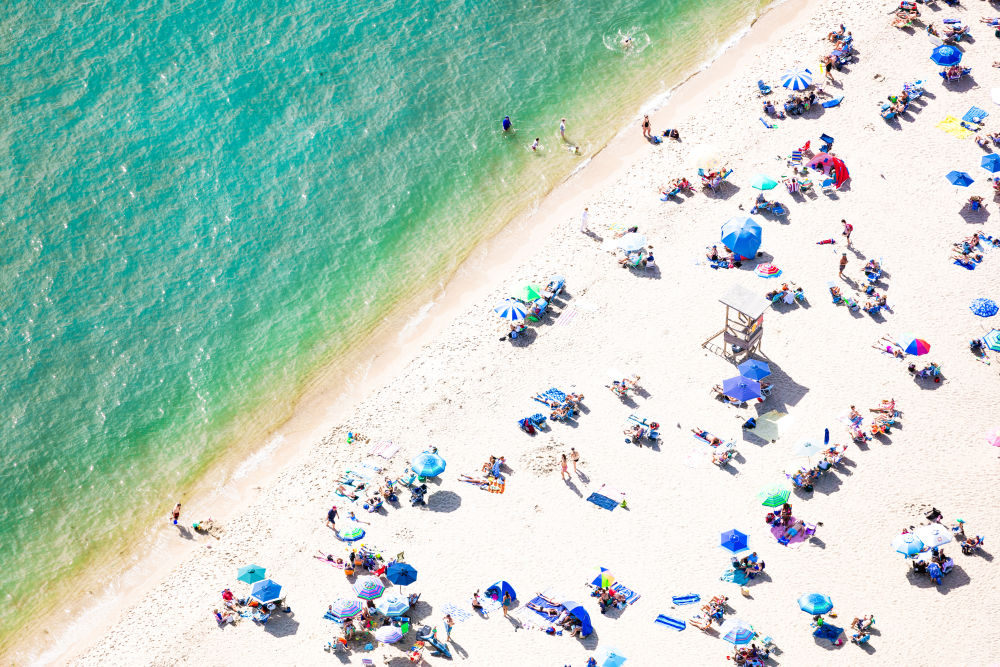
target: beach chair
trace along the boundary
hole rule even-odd
[[[830,178],[825,180],[821,183],[821,189],[823,193],[829,195],[835,193],[835,184],[834,179]]]
[[[787,166],[802,167],[803,155],[801,150],[796,150],[792,152],[792,153],[787,162]]]
[[[820,147],[820,153],[828,153],[832,146],[834,142],[834,138],[824,133],[820,135],[820,140],[825,143]]]
[[[757,84],[759,91],[762,95],[768,95],[772,92],[771,87],[764,83],[763,80],[758,80]]]

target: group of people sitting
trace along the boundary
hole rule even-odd
[[[964,67],[958,64],[944,68],[940,71],[940,75],[945,79],[949,81],[953,81],[961,79],[964,76],[971,73],[971,67]]]
[[[727,246],[723,245],[724,252],[720,253],[717,245],[712,245],[710,249],[706,252],[706,257],[712,264],[716,268],[740,268],[741,262]]]
[[[615,608],[624,609],[627,605],[627,599],[625,595],[614,591],[609,587],[598,587],[592,592],[592,596],[598,598],[598,603],[602,614],[606,614],[607,610],[611,608]]]
[[[958,19],[945,19],[941,33],[934,27],[933,23],[929,23],[926,30],[928,34],[939,38],[946,43],[954,43],[962,40],[963,37],[970,34],[970,28]]]
[[[765,570],[765,564],[758,556],[756,552],[753,552],[741,559],[734,557],[732,559],[732,565],[735,570],[743,573],[750,581],[760,574]]]
[[[627,267],[638,268],[653,267],[655,264],[655,259],[652,252],[653,248],[651,245],[644,248],[626,252],[623,251],[617,261],[623,268]]]
[[[561,602],[553,600],[541,593],[535,594],[551,606],[539,605],[529,601],[526,605],[529,609],[545,614],[552,621],[552,625],[545,631],[549,634],[561,634],[562,630],[568,630],[571,636],[578,636],[582,630],[582,623],[564,607]]]
[[[777,288],[765,294],[766,301],[775,302],[782,301],[789,303],[796,299],[801,301],[805,299],[803,289],[793,283],[786,282],[781,284],[780,288]]]
[[[806,94],[799,95],[795,94],[790,94],[784,104],[784,111],[790,115],[800,115],[810,109],[817,99],[817,90],[811,90]]]
[[[565,394],[561,401],[554,397],[559,395],[554,393],[550,392],[543,394],[536,394],[533,398],[537,401],[543,403],[551,408],[549,419],[556,421],[564,421],[574,416],[579,410],[581,403],[584,398],[584,394],[573,393]]]
[[[766,647],[758,647],[754,642],[747,646],[735,646],[732,658],[733,663],[739,667],[763,667],[770,655],[770,650]]]
[[[894,27],[901,28],[910,26],[915,21],[919,20],[920,14],[915,2],[911,2],[904,0],[896,10],[893,17],[892,24]]]
[[[513,341],[526,332],[528,319],[537,322],[546,311],[556,297],[561,293],[565,286],[565,279],[561,276],[553,276],[541,292],[541,298],[531,301],[525,301],[512,296],[512,300],[517,301],[525,307],[526,315],[525,319],[509,322],[503,320],[500,341],[509,340]]]
[[[822,458],[814,465],[808,468],[803,466],[787,476],[792,482],[793,487],[800,488],[810,492],[814,490],[814,485],[821,475],[828,471],[834,466],[842,462],[847,446],[835,444],[823,450],[821,454]]]
[[[271,610],[277,607],[273,604],[267,606],[261,605],[256,599],[237,599],[230,589],[226,588],[221,594],[224,610],[214,609],[213,616],[220,626],[237,623],[247,610],[251,611],[250,616],[259,623],[265,623],[269,620]]]
[[[693,615],[689,620],[690,624],[704,631],[708,631],[712,627],[713,623],[721,623],[724,619],[728,597],[724,596],[715,596],[706,604],[701,606],[701,612]]]
[[[623,399],[627,397],[629,392],[638,392],[640,389],[639,381],[641,376],[633,375],[631,377],[620,379],[622,380],[613,380],[611,385],[605,385],[617,396]]]
[[[660,186],[658,191],[663,197],[665,199],[679,194],[683,191],[693,191],[693,187],[689,180],[685,177],[681,177],[670,181],[669,185]]]
[[[870,630],[874,624],[874,615],[866,615],[862,617],[853,619],[850,626],[852,630],[857,630],[852,634],[851,641],[856,644],[861,644],[866,643],[869,639],[871,634]]]
[[[786,212],[785,208],[777,200],[771,201],[767,200],[763,193],[759,193],[756,198],[754,204],[751,209],[750,213],[755,214],[761,211],[770,211],[779,216],[784,215]]]
[[[909,90],[904,86],[902,92],[897,95],[891,95],[887,96],[887,103],[884,103],[881,108],[881,114],[883,118],[890,118],[898,114],[904,113],[908,108],[911,98]]]
[[[941,383],[941,369],[940,365],[934,362],[928,362],[930,363],[919,370],[914,363],[908,364],[908,371],[916,377],[914,378],[932,378],[935,383]]]

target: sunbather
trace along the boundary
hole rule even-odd
[[[717,398],[729,403],[740,404],[744,401],[740,401],[724,393],[724,390],[721,385],[715,385],[712,389],[716,394]]]
[[[990,150],[990,144],[991,142],[987,139],[979,135],[975,135],[975,143],[981,148],[985,150]]]
[[[336,487],[335,492],[339,495],[343,497],[347,498],[351,500],[358,500],[359,496],[352,490],[348,490],[344,485],[340,485]],[[363,488],[363,485],[357,488]]]
[[[850,626],[852,629],[856,629],[862,631],[866,630],[872,627],[874,623],[874,615],[866,615],[860,618],[854,618]]]
[[[546,614],[551,619],[556,619],[560,614],[560,610],[556,607],[545,607],[529,602],[526,605],[527,608]]]
[[[703,429],[691,429],[692,433],[693,433],[698,437],[707,441],[711,446],[717,446],[721,444],[722,440]]]
[[[639,440],[645,435],[645,430],[643,426],[639,424],[634,425],[634,426],[624,429],[623,433],[630,438],[635,441]]]

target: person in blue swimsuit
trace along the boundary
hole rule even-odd
[[[510,120],[509,116],[505,116],[502,121],[502,127],[504,132],[509,132],[512,128],[512,124]]]

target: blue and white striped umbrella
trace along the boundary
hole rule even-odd
[[[749,643],[756,634],[751,626],[743,620],[734,618],[728,620],[720,627],[719,632],[723,640],[736,645],[744,645]]]
[[[786,88],[796,91],[803,90],[811,85],[813,79],[811,71],[808,69],[795,67],[785,72],[782,76],[781,81],[781,85]]]
[[[510,299],[508,299],[499,303],[494,307],[494,311],[499,314],[502,319],[512,321],[519,321],[526,318],[527,312],[521,304]]]

